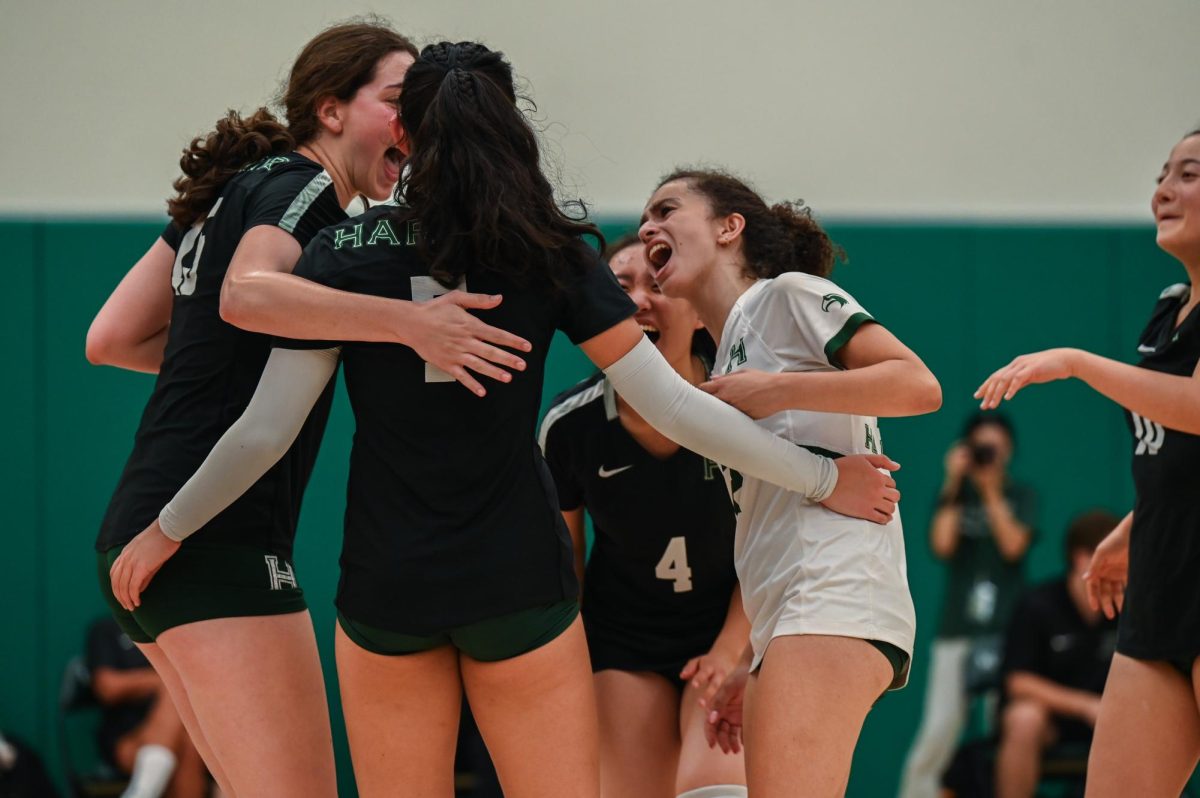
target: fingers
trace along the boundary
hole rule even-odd
[[[716,384],[715,380],[710,379],[710,380],[703,382],[698,385],[699,389],[713,395],[717,395],[721,388]]]
[[[519,371],[524,371],[526,367],[525,361],[518,356],[509,352],[486,343],[481,340],[472,354],[483,359],[504,367]],[[511,344],[503,344],[501,345],[514,346]],[[486,329],[496,329],[489,328],[484,325]]]
[[[882,496],[893,505],[897,504],[900,499],[900,492],[893,487],[885,487],[882,493]]]
[[[1100,612],[1100,606],[1096,583],[1089,572],[1083,575],[1084,584],[1089,607],[1095,612]]]
[[[463,366],[477,373],[504,383],[511,382],[512,376],[510,373],[472,354],[465,354],[463,357]]]
[[[532,352],[532,344],[525,339],[510,332],[476,320],[476,324],[472,326],[471,332],[479,339],[493,344],[519,350],[525,352]],[[505,365],[510,365],[515,368],[524,369],[524,362],[515,356],[508,353],[503,353],[515,362]]]
[[[679,678],[684,681],[690,680],[697,671],[699,666],[700,657],[694,657],[687,662],[679,674]]]
[[[449,372],[457,381],[477,396],[482,397],[486,395],[486,390],[462,365],[451,367]]]
[[[120,606],[127,610],[131,610],[125,590],[123,553],[114,562],[110,569],[110,579],[111,587],[114,597]]]
[[[450,302],[464,308],[479,309],[489,309],[498,306],[502,300],[502,295],[493,295],[467,292],[459,290],[453,290],[444,295],[445,301]]]
[[[895,462],[885,455],[877,454],[870,454],[865,456],[867,460],[873,467],[883,469],[889,471],[896,471],[901,468],[900,464]]]

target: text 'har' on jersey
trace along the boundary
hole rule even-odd
[[[365,236],[364,223],[360,222],[352,226],[335,230],[334,249],[339,250],[345,247],[356,249],[365,245],[372,246],[384,243],[393,246],[415,246],[419,232],[419,223],[415,220],[411,220],[406,223],[403,238],[397,235],[390,220],[382,217],[376,220],[370,234]]]

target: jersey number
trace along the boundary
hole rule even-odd
[[[174,263],[172,273],[172,287],[175,294],[181,296],[191,296],[195,290],[201,256],[205,242],[205,238],[201,231],[206,221],[216,215],[223,198],[219,197],[205,217],[197,221],[187,232],[181,241]],[[184,267],[184,260],[195,249],[189,266]]]
[[[656,566],[655,573],[657,578],[674,582],[674,593],[687,592],[693,590],[692,579],[692,571],[687,563],[686,540],[684,536],[671,538],[662,557]]]

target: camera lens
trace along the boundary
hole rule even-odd
[[[975,466],[984,466],[992,464],[996,460],[997,454],[997,450],[995,446],[988,444],[971,445],[971,459]]]

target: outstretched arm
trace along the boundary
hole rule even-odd
[[[825,504],[836,512],[882,523],[889,521],[899,497],[893,480],[875,469],[896,470],[899,466],[882,455],[848,456],[835,461],[814,454],[763,429],[738,410],[692,387],[669,365],[632,319],[627,319],[584,342],[580,347],[598,367],[605,371],[614,389],[651,425],[682,446],[735,470],[776,484]]]
[[[1200,363],[1190,377],[1165,374],[1123,363],[1078,349],[1060,348],[1020,356],[988,377],[973,396],[981,401],[982,409],[994,409],[1004,400],[1011,400],[1024,386],[1071,378],[1080,379],[1101,394],[1129,410],[1166,427],[1191,434],[1200,434]]]
[[[481,396],[486,392],[468,370],[505,382],[512,378],[505,369],[523,370],[526,364],[520,357],[497,347],[505,346],[528,353],[532,347],[524,338],[486,324],[468,313],[467,309],[490,309],[501,303],[501,297],[454,291],[428,302],[418,303],[336,290],[291,274],[301,254],[299,243],[289,233],[268,224],[252,228],[243,237],[229,267],[221,291],[221,315],[224,320],[243,329],[302,340],[366,341],[399,343],[414,349],[424,360],[454,376],[464,386]]]
[[[203,526],[242,495],[286,453],[336,369],[339,349],[305,350],[275,349],[269,358],[257,388],[242,416],[231,425],[193,476],[180,489],[154,522],[126,546],[109,570],[113,591],[120,605],[131,610],[140,604],[140,595],[162,564],[177,551],[181,541]]]

